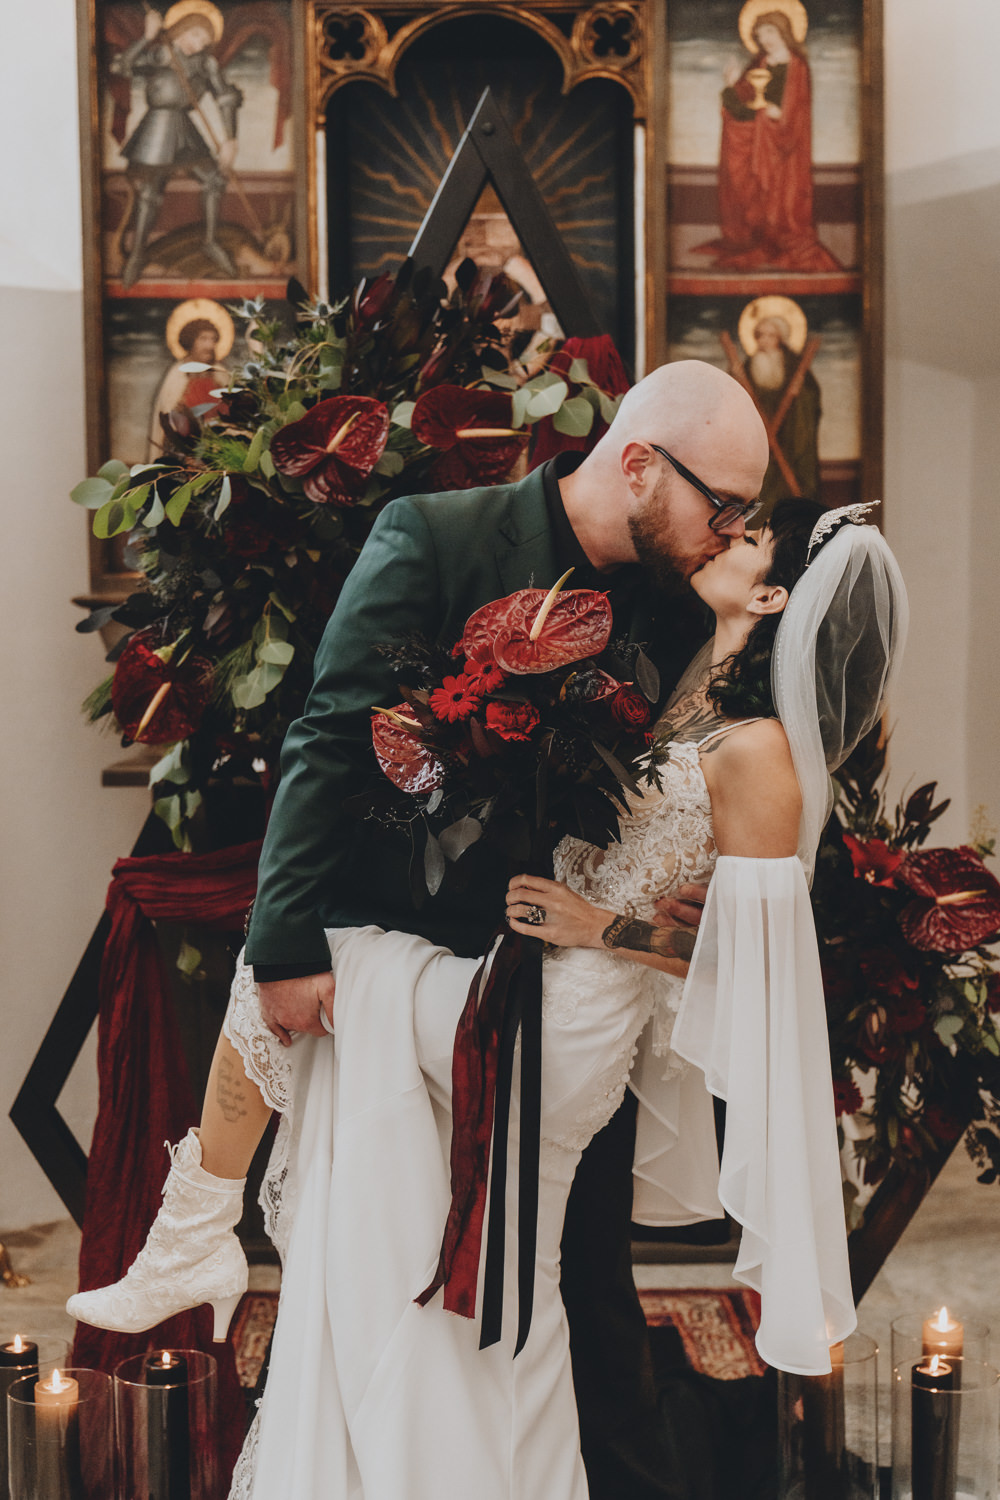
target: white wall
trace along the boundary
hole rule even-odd
[[[3,331],[0,527],[6,569],[0,620],[2,864],[0,884],[0,1229],[57,1217],[61,1208],[5,1115],[99,913],[110,865],[130,847],[145,810],[143,792],[101,790],[100,771],[117,747],[82,724],[77,705],[103,669],[96,639],[74,635],[71,596],[88,587],[84,522],[64,497],[84,468],[74,0],[36,0],[8,11],[0,69],[0,128],[10,147],[0,167],[0,327]],[[895,778],[937,778],[954,801],[941,836],[962,839],[973,807],[985,801],[1000,822],[1000,707],[996,685],[1000,541],[1000,300],[995,291],[1000,248],[1000,118],[995,99],[995,69],[1000,50],[1000,7],[995,0],[954,0],[945,19],[938,0],[886,0],[888,217],[887,528],[910,581],[914,619],[911,651],[896,703]],[[94,1108],[92,1057],[86,1056],[66,1092],[62,1107],[86,1144]],[[45,56],[45,88],[23,59]]]

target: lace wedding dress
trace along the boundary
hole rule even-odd
[[[282,1118],[260,1198],[284,1271],[267,1387],[233,1478],[232,1500],[586,1500],[565,1315],[559,1289],[559,1250],[567,1197],[582,1150],[615,1113],[630,1083],[640,1100],[635,1167],[636,1217],[648,1223],[680,1223],[721,1215],[713,1110],[702,1067],[717,1093],[729,1089],[727,1047],[739,1024],[711,989],[720,954],[713,948],[701,976],[706,994],[689,1028],[696,1069],[671,1047],[686,985],[607,950],[558,950],[543,965],[542,1123],[535,1300],[530,1335],[520,1356],[512,1358],[517,1316],[509,1275],[502,1342],[480,1352],[478,1323],[412,1301],[434,1273],[448,1209],[452,1040],[478,961],[459,959],[415,936],[370,927],[329,932],[337,989],[335,1038],[302,1037],[283,1049],[263,1025],[251,972],[240,963],[224,1028],[252,1079]],[[604,852],[568,837],[556,851],[555,875],[598,905],[649,919],[655,899],[687,883],[709,881],[718,862],[698,744],[672,742],[659,787],[631,800],[620,841]],[[817,1297],[813,1251],[802,1251],[804,1218],[814,1225],[813,1160],[795,1165],[788,1234],[805,1264],[807,1329],[773,1277],[766,1296],[784,1305],[789,1345],[767,1349],[792,1368],[830,1369],[825,1344],[851,1330],[846,1255],[834,1265],[835,1295]],[[807,1156],[818,1138],[824,1203],[816,1233],[829,1234],[830,1143],[821,1125],[800,1118],[807,1102],[796,1087],[792,1106]],[[769,1143],[753,1131],[769,1069],[765,1058],[754,1088],[738,1090],[737,1110],[769,1171]],[[755,1172],[742,1164],[725,1205],[739,1216],[762,1207],[742,1197]],[[755,1268],[768,1263],[769,1203],[744,1275],[755,1285]],[[508,1264],[516,1264],[516,1173],[511,1173],[507,1209]],[[826,1082],[838,1203],[839,1175],[827,1053]],[[797,861],[729,861],[720,864],[797,866]],[[776,887],[769,896],[775,913],[782,897]]]

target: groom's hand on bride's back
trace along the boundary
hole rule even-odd
[[[321,1006],[332,1024],[335,981],[332,972],[326,971],[309,976],[259,983],[258,988],[262,1017],[269,1030],[286,1046],[291,1044],[293,1033],[307,1033],[318,1037],[328,1034],[320,1018]]]
[[[654,924],[661,927],[678,928],[692,932],[696,931],[701,918],[708,891],[707,885],[684,885],[669,897],[663,897],[655,903]]]

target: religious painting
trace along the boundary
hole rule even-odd
[[[767,428],[771,449],[762,516],[783,495],[810,495],[830,505],[877,497],[881,461],[880,252],[874,177],[880,170],[880,122],[872,113],[872,89],[881,39],[873,4],[858,0],[671,0],[668,129],[668,341],[671,358],[697,356],[727,368],[751,392]]]
[[[632,101],[623,85],[605,78],[588,78],[566,92],[560,57],[537,34],[511,19],[488,14],[448,20],[414,42],[401,57],[392,92],[360,79],[334,94],[327,113],[328,213],[332,290],[343,290],[359,278],[398,267],[419,230],[485,88],[491,88],[515,146],[541,192],[557,233],[562,237],[601,328],[611,333],[627,360],[634,352],[633,151]],[[451,268],[466,254],[488,269],[504,269],[525,292],[519,319],[534,339],[562,334],[537,273],[495,191],[487,186],[453,252]]]
[[[248,298],[283,299],[288,277],[300,267],[303,217],[301,124],[295,105],[297,7],[289,0],[179,0],[161,9],[138,0],[82,0],[81,39],[88,74],[81,104],[85,128],[84,175],[90,465],[112,455],[132,464],[159,456],[162,414],[177,406],[211,406],[211,392],[228,379],[228,361],[241,355],[228,306]],[[94,587],[112,591],[125,568],[120,552],[108,546],[95,551]]]

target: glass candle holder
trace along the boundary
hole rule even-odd
[[[215,1358],[198,1350],[161,1350],[128,1358],[116,1367],[114,1379],[116,1428],[122,1491],[125,1496],[142,1496],[144,1500],[216,1500],[218,1479],[217,1370]]]
[[[0,1336],[0,1500],[10,1500],[8,1461],[7,1396],[12,1384],[29,1376],[48,1375],[55,1367],[64,1368],[68,1355],[68,1345],[63,1341],[52,1339],[35,1340],[19,1332]]]
[[[998,1422],[1000,1418],[1000,1371],[987,1363],[966,1358],[929,1355],[893,1367],[892,1500],[996,1500],[998,1473]]]
[[[832,1371],[829,1375],[804,1376],[778,1372],[779,1473],[778,1500],[878,1500],[878,1417],[877,1344],[865,1334],[855,1333],[831,1350]]]
[[[10,1388],[7,1398],[10,1494],[18,1500],[105,1500],[114,1495],[113,1393],[111,1377],[101,1371],[69,1367],[36,1378],[33,1374],[18,1380]]]
[[[988,1362],[990,1354],[990,1329],[984,1322],[957,1317],[945,1307],[925,1314],[907,1314],[895,1319],[891,1326],[891,1369],[914,1363],[924,1356],[936,1353],[945,1357],[964,1357],[976,1362]]]

